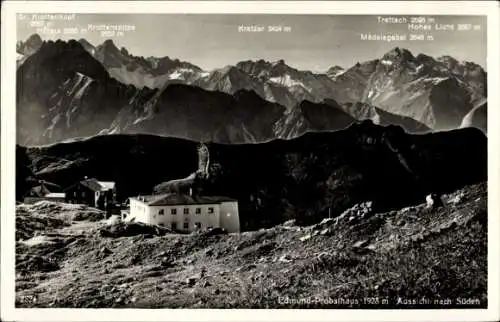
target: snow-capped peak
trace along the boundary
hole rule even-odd
[[[302,81],[292,78],[292,76],[288,74],[282,74],[284,75],[269,78],[269,82],[281,85],[282,86],[288,87],[299,86],[309,90],[308,86],[305,85]]]

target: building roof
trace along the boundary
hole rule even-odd
[[[45,197],[50,198],[65,198],[66,194],[64,193],[49,193],[45,195]]]
[[[91,179],[87,179],[77,182],[79,183],[86,187],[95,192],[100,192],[114,189],[115,187],[115,182],[103,181],[98,181],[98,180],[94,178],[89,178]],[[73,184],[72,186],[66,189],[66,190],[74,186]]]
[[[176,205],[206,204],[218,204],[224,202],[238,201],[229,197],[217,196],[192,196],[183,194],[169,193],[167,194],[151,195],[141,196],[135,197],[130,199],[135,199],[145,203],[151,206]]]
[[[98,181],[98,182],[103,188],[103,190],[111,190],[115,188],[115,182],[103,181]]]
[[[40,184],[31,188],[28,194],[28,196],[35,197],[43,197],[55,190],[56,191],[60,191],[62,190],[58,185],[41,180],[42,181],[39,181]]]
[[[43,197],[51,192],[45,187],[46,186],[40,185],[38,186],[32,187],[29,192],[28,195],[32,197]]]
[[[94,191],[101,191],[102,187],[99,183],[95,178],[91,178],[93,179],[87,179],[79,182],[82,184],[82,185]]]

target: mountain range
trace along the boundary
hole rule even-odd
[[[118,49],[110,39],[95,47],[85,39],[66,41],[42,41],[38,35],[33,35],[25,41],[17,44],[18,60],[17,81],[18,143],[25,145],[47,144],[100,134],[143,133],[225,143],[255,143],[279,138],[290,139],[311,131],[335,131],[346,127],[354,122],[369,119],[378,124],[394,124],[402,126],[407,132],[418,133],[472,126],[486,131],[486,72],[478,65],[468,62],[460,62],[448,56],[435,58],[422,54],[415,56],[407,50],[396,47],[379,59],[358,63],[347,69],[335,65],[323,74],[295,69],[281,60],[270,62],[263,60],[241,62],[206,72],[196,65],[166,56],[161,58],[134,56],[124,48]]]

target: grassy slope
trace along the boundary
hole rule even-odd
[[[451,299],[454,305],[457,297],[480,299],[479,307],[486,307],[487,257],[487,187],[485,183],[465,188],[463,201],[433,210],[428,210],[422,205],[391,212],[358,217],[350,215],[305,228],[286,224],[274,228],[240,234],[216,235],[201,234],[156,236],[144,234],[130,237],[104,238],[97,233],[105,222],[75,221],[68,225],[43,230],[32,245],[20,241],[16,242],[16,304],[20,307],[95,307],[194,308],[249,308],[332,307],[409,308],[413,306],[398,303],[398,297],[406,301],[414,299]],[[18,216],[41,216],[35,205],[18,211]],[[312,299],[310,305],[286,303],[286,299]],[[63,209],[51,216],[68,221],[70,217]],[[353,306],[334,304],[339,300],[353,302]],[[30,295],[36,295],[37,302],[32,303]],[[382,305],[382,299],[388,299],[388,304]],[[326,301],[314,303],[315,298]],[[416,309],[430,306],[418,305]]]

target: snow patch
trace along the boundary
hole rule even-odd
[[[60,118],[60,115],[58,114],[54,116],[51,122],[51,123],[47,129],[45,133],[46,135],[48,132],[49,138],[52,136],[52,132],[55,126],[58,122]]]
[[[65,114],[66,118],[66,123],[68,129],[71,125],[71,111],[76,110],[75,109],[75,105],[71,110],[67,110]]]
[[[108,134],[118,134],[120,132],[118,127],[116,127],[112,128],[112,129],[108,131]]]
[[[132,124],[135,125],[139,123],[148,119],[148,116],[143,116],[145,117],[140,117],[135,120],[134,120]]]
[[[286,74],[280,77],[273,77],[269,78],[269,81],[286,87],[299,86],[309,90],[307,86],[306,86],[300,81],[294,79],[288,74]]]
[[[71,89],[67,94],[69,96],[73,94],[80,85],[85,76],[85,75],[82,74],[78,72],[76,72],[76,75],[77,79],[73,85]]]
[[[78,108],[78,104],[74,104],[70,111],[70,114],[73,114]]]
[[[85,80],[83,84],[78,90],[75,94],[74,97],[74,98],[79,99],[82,97],[88,87],[93,81],[93,79],[89,77],[85,76]]]
[[[62,86],[66,86],[71,80],[71,78],[66,79],[63,83]]]
[[[435,85],[436,85],[448,79],[448,77],[434,77],[426,79],[431,82]]]
[[[182,73],[194,73],[195,71],[191,68],[177,68],[176,70]]]
[[[339,71],[333,75],[330,76],[336,78],[340,76],[346,72],[346,70],[341,70]]]
[[[178,71],[174,71],[173,73],[169,75],[169,79],[184,79],[184,75]]]
[[[193,69],[189,68],[177,68],[169,75],[169,79],[175,79],[186,80],[186,74],[194,74],[195,72]]]

